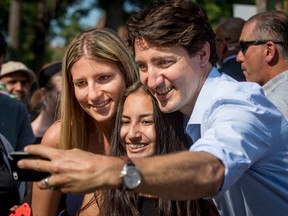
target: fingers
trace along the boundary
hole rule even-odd
[[[70,187],[68,183],[67,185],[67,178],[66,178],[62,176],[57,174],[54,174],[38,182],[37,183],[38,188],[42,190],[50,190],[59,191],[63,193],[70,193]],[[75,193],[77,193],[77,191],[72,191]]]
[[[50,186],[49,181],[49,177],[48,177],[43,180],[38,182],[37,184],[38,188],[43,190],[47,189],[51,189],[54,187]]]
[[[42,182],[43,182],[43,181],[41,181],[37,184],[38,188],[42,190],[48,189],[52,189],[53,191],[54,187],[49,184],[49,177],[47,177],[44,179],[44,184],[44,186]]]
[[[61,151],[62,150],[58,149],[43,145],[30,145],[26,147],[25,147],[24,151],[28,153],[33,155],[37,155],[41,157],[46,158],[51,160],[56,153]]]
[[[49,183],[49,177],[46,177],[44,180],[44,182],[47,190],[48,189],[52,189],[53,187],[54,186],[50,186]]]
[[[46,160],[38,159],[22,159],[24,160],[20,160],[17,164],[19,168],[24,169],[29,169],[37,171],[46,172],[52,172],[51,162]]]
[[[41,158],[37,159],[23,159],[18,162],[18,167],[24,169],[28,169],[45,172],[57,172],[57,168],[53,168],[51,161],[53,161],[53,158],[59,158],[63,154],[63,150],[58,149],[42,145],[30,145],[24,148],[25,152],[29,153],[29,154],[38,156]]]

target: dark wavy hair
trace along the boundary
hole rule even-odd
[[[127,38],[127,44],[134,50],[135,40],[141,39],[145,39],[149,44],[159,46],[180,46],[184,47],[190,56],[195,55],[203,46],[207,41],[210,45],[210,58],[209,60],[212,65],[215,65],[217,61],[216,45],[214,32],[208,20],[206,12],[197,4],[189,0],[161,0],[163,1],[158,1],[148,7],[141,12],[130,17],[127,22],[127,29],[128,33]]]
[[[123,106],[126,99],[132,93],[141,91],[150,97],[153,105],[153,113],[156,135],[156,147],[155,154],[159,155],[166,154],[177,151],[181,151],[187,149],[188,141],[183,128],[183,115],[178,111],[166,114],[161,112],[159,108],[156,100],[146,87],[139,82],[136,82],[126,90],[126,92],[119,105],[117,112],[116,123],[111,142],[111,150],[110,154],[114,156],[122,156],[126,155],[126,151],[120,141],[121,118],[123,111]],[[141,196],[134,192],[130,191],[124,191],[120,189],[107,189],[103,191],[103,196],[99,206],[101,211],[100,215],[103,216],[109,215],[110,216],[122,216],[126,215],[137,216],[141,216]],[[212,215],[208,212],[210,208],[209,205],[214,204],[209,201],[201,199],[193,201],[177,201],[167,200],[160,198],[153,198],[154,205],[158,215],[169,216],[178,215],[176,216]]]
[[[153,105],[153,115],[156,134],[156,145],[155,154],[159,155],[166,154],[172,152],[183,150],[188,148],[187,143],[188,143],[186,135],[184,134],[183,123],[183,115],[178,111],[168,114],[163,113],[160,109],[157,101],[147,88],[138,81],[130,86],[126,91],[119,104],[117,111],[116,120],[113,134],[111,139],[112,139],[110,144],[111,150],[110,154],[114,156],[121,156],[126,155],[126,151],[124,147],[120,143],[120,139],[121,119],[123,111],[124,103],[127,97],[131,94],[137,91],[143,92],[150,97]]]

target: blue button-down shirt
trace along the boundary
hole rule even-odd
[[[215,198],[216,203],[222,215],[227,215],[231,216],[236,215],[242,216],[244,215],[267,216],[275,215],[279,216],[288,214],[288,124],[285,118],[281,113],[265,96],[263,91],[259,85],[255,83],[243,82],[236,82],[226,75],[220,75],[218,71],[214,68],[208,77],[199,95],[187,126],[186,131],[194,141],[190,151],[203,151],[211,153],[222,161],[225,167],[225,175],[223,184],[220,191]]]

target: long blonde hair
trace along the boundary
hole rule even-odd
[[[113,63],[119,67],[124,76],[127,87],[137,80],[137,74],[135,65],[133,59],[123,41],[113,30],[106,28],[97,28],[86,31],[79,34],[72,40],[68,46],[63,59],[62,74],[63,79],[61,99],[61,110],[60,114],[61,124],[61,130],[60,147],[65,149],[78,148],[87,150],[88,140],[88,133],[90,133],[87,122],[92,119],[80,106],[75,96],[72,80],[71,71],[74,64],[83,56],[90,59],[99,58]]]

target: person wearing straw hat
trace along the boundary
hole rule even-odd
[[[5,84],[7,89],[9,93],[15,96],[17,100],[23,102],[26,106],[28,102],[30,94],[31,86],[36,80],[36,77],[33,71],[29,69],[26,65],[20,62],[12,61],[8,61],[8,62],[3,64],[2,67],[0,75],[0,81]]]

